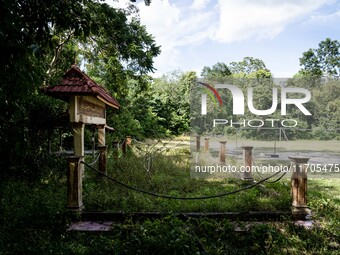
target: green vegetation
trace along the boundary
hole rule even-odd
[[[13,254],[323,254],[338,254],[340,247],[340,179],[314,179],[309,181],[309,205],[314,213],[315,227],[311,230],[296,226],[285,218],[281,221],[256,225],[247,232],[233,232],[235,223],[224,219],[195,219],[181,220],[173,216],[174,212],[214,212],[260,210],[288,210],[290,206],[289,182],[285,180],[276,183],[263,185],[228,197],[198,201],[167,200],[129,191],[87,170],[84,179],[84,201],[86,209],[96,211],[154,211],[165,212],[168,216],[155,220],[115,222],[112,232],[103,234],[79,233],[65,231],[71,219],[65,214],[66,196],[66,161],[49,153],[49,144],[55,149],[58,145],[58,126],[63,125],[63,139],[71,139],[70,130],[63,117],[67,107],[67,103],[44,96],[40,91],[44,86],[57,84],[63,73],[73,64],[80,66],[96,81],[114,95],[123,107],[119,113],[107,111],[108,125],[115,128],[115,133],[108,135],[107,144],[111,146],[113,140],[120,140],[128,134],[140,139],[175,136],[189,133],[189,94],[197,79],[196,73],[176,71],[153,80],[149,75],[154,69],[153,60],[160,52],[160,48],[138,19],[136,7],[116,9],[101,1],[93,0],[31,0],[1,1],[0,40],[0,109],[0,255]],[[158,193],[175,196],[203,196],[226,192],[244,187],[241,181],[234,179],[224,179],[198,180],[189,178],[188,166],[188,151],[184,146],[156,155],[151,168],[144,149],[136,146],[130,154],[118,159],[112,153],[109,160],[109,174],[126,184]],[[340,119],[339,80],[334,79],[339,73],[339,41],[328,39],[320,43],[319,49],[312,49],[304,53],[301,59],[302,71],[287,82],[289,86],[298,87],[306,84],[314,96],[309,105],[314,118],[301,118],[303,128],[312,128],[311,132],[296,132],[288,135],[293,139],[339,139],[338,128]],[[209,81],[250,78],[259,91],[254,97],[258,107],[270,108],[270,87],[256,82],[263,78],[271,79],[272,75],[262,60],[246,56],[241,62],[221,63],[203,69],[202,76]],[[226,96],[226,113],[230,117],[231,99]],[[253,139],[256,134],[244,130],[242,136]],[[237,136],[235,130],[225,129],[222,134]],[[331,146],[323,147],[331,152],[338,143],[333,140]],[[261,137],[272,141],[278,134],[273,134]],[[86,130],[88,146],[91,130]],[[287,117],[300,117],[296,111]],[[299,146],[306,147],[305,142],[299,142]],[[145,0],[145,4],[150,4],[151,0]],[[243,227],[247,223],[237,222]]]
[[[1,182],[0,241],[0,254],[152,254],[323,254],[337,254],[340,246],[340,183],[339,179],[310,179],[309,184],[309,205],[313,212],[314,229],[307,230],[284,218],[277,222],[269,222],[262,224],[256,224],[249,228],[247,222],[235,222],[225,219],[210,219],[206,218],[181,220],[174,216],[174,212],[196,211],[200,212],[289,209],[291,200],[289,182],[284,180],[280,182],[257,187],[247,191],[223,198],[190,202],[155,198],[127,190],[86,169],[84,183],[84,202],[87,210],[128,211],[160,211],[167,212],[168,216],[158,219],[139,221],[133,221],[128,218],[123,222],[114,222],[112,231],[104,233],[86,233],[65,231],[70,220],[64,212],[66,201],[66,181],[64,173],[67,165],[61,164],[53,167],[38,179],[30,180],[26,178],[12,179]],[[177,152],[167,151],[158,155],[149,175],[144,168],[144,158],[140,152],[114,161],[111,157],[109,174],[122,182],[141,188],[175,196],[201,196],[238,188],[243,185],[237,180],[200,180],[190,179],[184,166],[187,164],[185,148],[178,146]],[[235,232],[236,225],[247,231]]]
[[[103,177],[98,179],[97,174],[87,167],[87,172],[84,182],[84,197],[86,210],[91,211],[119,211],[130,212],[147,211],[170,212],[230,212],[258,210],[273,210],[290,211],[290,197],[289,182],[285,181],[264,186],[260,185],[247,191],[241,192],[234,195],[218,198],[203,200],[182,200],[166,199],[144,194],[122,187]],[[134,187],[159,194],[168,195],[175,197],[197,197],[221,194],[242,188],[250,184],[237,179],[198,179],[190,178],[188,156],[188,154],[180,155],[180,150],[187,153],[187,149],[173,149],[163,154],[153,154],[152,166],[148,172],[147,161],[147,156],[143,152],[137,151],[138,155],[132,154],[119,160],[109,159],[109,175],[122,182]]]

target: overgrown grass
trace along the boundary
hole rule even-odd
[[[269,184],[225,198],[191,202],[160,199],[129,191],[87,170],[84,181],[84,201],[87,210],[163,211],[168,212],[168,216],[160,219],[137,222],[129,219],[124,222],[115,222],[111,233],[100,234],[67,232],[66,228],[69,220],[64,213],[66,202],[66,167],[62,169],[52,169],[36,180],[12,178],[0,181],[0,254],[170,254],[315,254],[334,255],[339,254],[340,244],[340,179],[309,179],[308,204],[313,212],[314,229],[308,230],[284,219],[278,222],[272,222],[253,226],[248,232],[234,232],[235,223],[241,226],[247,223],[234,222],[224,219],[196,219],[180,220],[171,213],[178,211],[231,211],[254,210],[276,210],[290,208],[290,186],[287,181]],[[156,159],[149,176],[137,154],[117,160],[110,159],[109,170],[110,175],[133,186],[160,193],[177,196],[192,196],[209,195],[243,187],[239,180],[197,180],[189,178],[189,174],[183,167],[184,161],[169,152],[167,156]]]
[[[95,211],[119,211],[132,212],[145,211],[178,212],[216,212],[262,210],[289,210],[291,202],[289,183],[284,181],[271,184],[261,185],[245,191],[232,195],[216,198],[201,200],[181,200],[160,198],[130,190],[98,175],[87,168],[86,177],[84,181],[84,199],[86,210]],[[235,179],[198,179],[190,178],[188,163],[188,156],[185,154],[179,155],[179,151],[170,150],[162,154],[153,153],[152,167],[148,169],[147,164],[147,157],[141,153],[130,153],[126,156],[118,159],[110,158],[108,166],[108,175],[113,177],[119,181],[134,187],[155,193],[177,197],[200,197],[220,194],[240,189],[251,184],[250,183]]]

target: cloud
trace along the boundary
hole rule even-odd
[[[209,29],[211,25],[212,13],[211,11],[200,12],[196,11],[192,11],[187,7],[179,7],[174,4],[170,4],[168,0],[159,0],[157,1],[153,1],[151,5],[147,7],[142,4],[138,5],[140,11],[141,21],[148,28],[148,32],[155,36],[158,42],[173,45],[183,45],[201,41],[205,38],[209,38]]]
[[[238,41],[242,41],[251,38],[262,39],[273,38],[283,31],[287,25],[297,21],[310,14],[321,6],[331,1],[329,0],[311,0],[307,1],[299,0],[287,0],[283,1],[271,0],[259,0],[255,1],[251,0],[240,0],[236,1],[232,0],[219,0],[218,4],[219,8],[219,23],[211,39],[223,43],[228,43]]]
[[[213,27],[216,22],[212,10],[207,11],[205,10],[200,12],[198,7],[202,7],[210,1],[195,1],[194,3],[196,7],[193,10],[192,6],[179,6],[166,0],[152,1],[151,6],[146,6],[142,3],[139,3],[138,6],[142,24],[146,25],[148,32],[154,36],[157,44],[161,45],[161,54],[155,61],[155,65],[161,70],[163,65],[174,69],[179,68],[180,47],[185,46],[197,45],[207,40],[212,36],[211,31],[214,31]]]
[[[156,75],[177,69],[182,69],[186,66],[198,66],[202,55],[208,51],[218,60],[223,54],[222,48],[227,52],[238,47],[235,43],[246,42],[251,48],[254,40],[273,39],[285,30],[289,24],[292,29],[296,25],[308,22],[308,27],[324,22],[326,25],[329,20],[333,22],[340,17],[339,11],[334,6],[337,0],[235,0],[193,0],[189,1],[173,0],[152,0],[150,7],[145,5],[143,0],[138,0],[136,4],[139,9],[139,14],[142,24],[146,26],[148,33],[153,35],[157,44],[161,46],[161,55],[154,59],[154,66],[158,69]],[[120,0],[115,6],[122,8],[132,3],[128,0]],[[205,49],[205,42],[210,48]],[[215,54],[215,48],[220,50]],[[272,40],[274,44],[279,43]],[[106,0],[112,2],[116,0]]]
[[[205,8],[210,2],[210,0],[194,0],[194,1],[190,7],[192,9],[197,10],[201,10]]]
[[[332,13],[326,14],[321,14],[311,15],[311,20],[310,18],[309,22],[315,22],[319,23],[319,22],[323,23],[328,22],[333,20],[337,20],[338,21],[340,17],[340,10],[338,10]]]

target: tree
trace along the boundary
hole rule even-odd
[[[184,73],[175,71],[155,80],[152,85],[153,99],[150,103],[152,108],[158,119],[158,125],[162,126],[166,135],[178,135],[189,131],[190,100],[190,88],[195,83],[197,78],[195,72],[188,72]]]
[[[265,63],[260,59],[251,57],[244,57],[242,61],[236,62],[231,62],[229,66],[230,66],[230,69],[233,74],[243,74],[247,75],[258,72],[262,72],[263,74],[263,71],[270,72],[266,67]]]
[[[219,62],[217,63],[211,67],[204,67],[200,75],[206,79],[211,80],[222,78],[224,78],[232,74],[227,64],[220,62]]]
[[[300,71],[302,74],[311,76],[320,77],[324,75],[331,76],[335,77],[340,75],[340,45],[339,41],[335,40],[331,40],[330,38],[326,38],[325,40],[320,42],[317,49],[310,49],[302,54],[304,55],[300,59],[300,66],[304,66]]]
[[[38,127],[46,127],[41,122],[38,126],[32,122],[32,114],[39,112],[38,105],[47,113],[39,118],[40,122],[44,119],[51,124],[48,119],[43,117],[50,115],[45,111],[52,105],[51,111],[57,110],[60,114],[64,107],[51,99],[42,99],[39,89],[45,84],[53,84],[60,79],[61,74],[77,61],[87,57],[87,63],[100,63],[103,69],[98,70],[98,77],[104,80],[108,89],[124,94],[124,85],[128,75],[138,78],[153,70],[153,59],[160,51],[153,38],[139,22],[136,18],[127,18],[133,11],[127,10],[115,9],[104,3],[94,0],[65,0],[61,1],[25,0],[10,1],[0,0],[0,56],[0,73],[1,77],[0,96],[0,106],[2,110],[0,117],[1,156],[0,161],[0,168],[7,172],[13,167],[19,169],[23,169],[19,165],[32,165],[39,159],[40,151],[45,151],[46,139],[39,144],[33,142],[39,132],[32,132]],[[112,84],[123,84],[117,88]],[[147,5],[151,1],[145,1]]]

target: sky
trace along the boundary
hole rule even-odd
[[[157,70],[151,76],[158,77],[176,70],[187,71],[196,71],[198,77],[204,66],[211,67],[218,62],[229,63],[235,61],[241,61],[246,56],[262,59],[275,78],[286,78],[291,77],[300,70],[299,59],[305,51],[311,48],[317,48],[319,43],[327,38],[334,40],[340,40],[340,1],[334,0],[152,0],[150,6],[145,6],[144,1],[137,1],[136,4],[139,9],[139,15],[141,24],[145,25],[148,32],[153,35],[157,44],[161,46],[161,54],[154,60],[154,66]],[[120,0],[119,3],[108,0],[107,2],[117,7],[126,7],[128,0]]]

